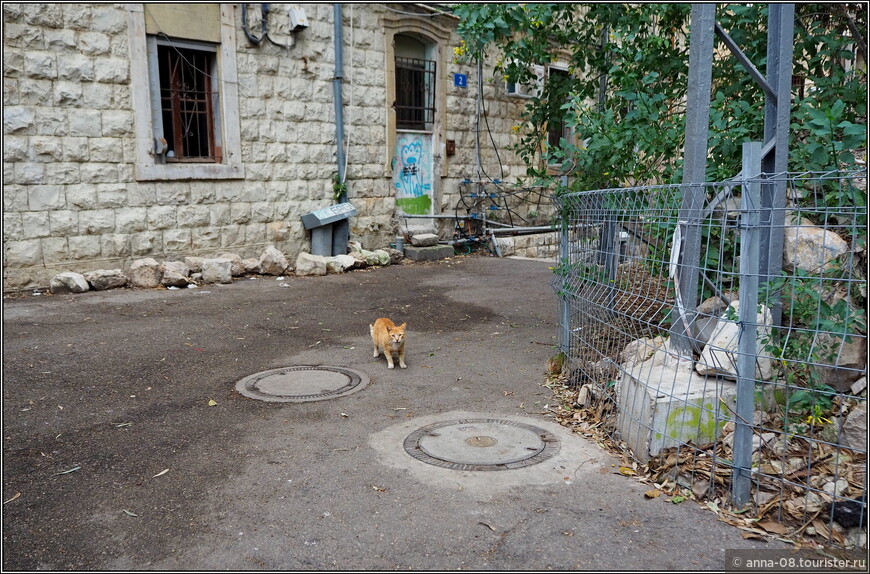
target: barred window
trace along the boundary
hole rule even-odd
[[[436,62],[432,60],[402,57],[397,56],[395,60],[396,72],[396,97],[394,105],[396,111],[397,129],[425,130],[431,129],[434,122],[435,104],[435,84]]]
[[[181,162],[221,162],[221,151],[217,110],[219,110],[218,93],[215,71],[216,67],[215,49],[189,47],[189,41],[182,45],[159,41],[157,49],[160,87],[160,104],[163,138],[168,146],[165,153],[166,163]]]

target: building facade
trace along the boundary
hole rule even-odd
[[[455,16],[417,4],[295,5],[183,4],[3,4],[4,61],[4,178],[3,192],[4,290],[43,286],[58,272],[126,268],[138,257],[168,260],[232,251],[253,258],[271,244],[291,258],[310,248],[310,234],[301,223],[301,215],[334,204],[341,191],[357,212],[350,220],[350,238],[369,248],[388,246],[404,224],[430,225],[446,237],[455,222],[447,219],[405,219],[400,214],[431,215],[455,214],[463,183],[491,176],[510,182],[526,171],[511,149],[525,100],[508,91],[487,62],[479,82],[476,66],[454,61],[454,50],[459,44]]]

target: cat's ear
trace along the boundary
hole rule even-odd
[[[405,328],[407,323],[406,322],[402,322],[404,323],[398,327],[402,329],[404,329]]]

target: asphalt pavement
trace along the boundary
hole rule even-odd
[[[557,351],[557,306],[547,262],[470,255],[432,263],[411,263],[323,277],[254,277],[192,289],[116,290],[52,296],[26,293],[3,300],[3,570],[592,570],[724,570],[726,550],[779,547],[749,539],[697,504],[644,498],[649,487],[619,474],[617,461],[595,444],[556,424],[547,409],[556,401],[544,384],[546,360]],[[241,394],[236,384],[254,374],[300,367],[359,373],[366,384],[334,398],[288,402],[264,401]],[[406,369],[388,369],[384,357],[373,358],[368,325],[382,315],[407,324]]]

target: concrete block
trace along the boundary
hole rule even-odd
[[[413,261],[431,261],[443,259],[454,255],[453,247],[448,245],[442,245],[444,246],[423,247],[405,246],[405,257]]]
[[[622,437],[640,461],[646,461],[659,454],[662,450],[685,443],[702,444],[714,441],[721,434],[729,412],[719,401],[731,399],[732,408],[736,391],[736,383],[702,376],[693,370],[691,362],[680,360],[666,349],[659,349],[648,360],[633,364],[626,364],[618,384],[617,401],[619,414],[616,422]]]
[[[691,361],[679,360],[668,348],[659,348],[648,360],[634,364],[626,363],[617,388],[617,402],[619,409],[617,424],[623,440],[629,445],[637,458],[645,462],[666,449],[688,443],[699,445],[711,443],[721,437],[725,423],[735,418],[732,413],[736,412],[736,383],[728,380],[700,375],[693,369]],[[772,389],[762,384],[756,386],[755,404],[758,411],[774,403]]]

